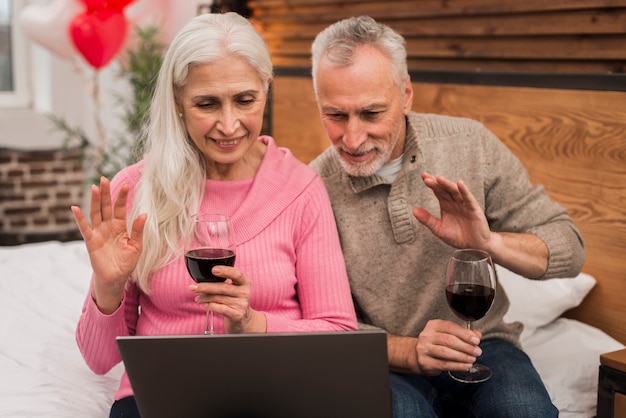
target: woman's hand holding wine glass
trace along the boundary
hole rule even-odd
[[[462,249],[454,252],[449,261],[446,274],[446,300],[451,309],[458,317],[466,322],[467,329],[471,331],[471,323],[483,317],[490,309],[495,298],[496,284],[496,274],[494,265],[490,255],[484,251],[471,249]],[[468,371],[449,371],[450,376],[456,380],[467,383],[478,383],[489,379],[492,373],[488,367],[480,364],[474,364]]]
[[[193,233],[189,239],[185,240],[184,256],[187,269],[193,280],[199,283],[206,282],[222,282],[226,280],[225,276],[220,276],[213,274],[213,267],[218,266],[233,266],[236,259],[234,234],[231,219],[226,215],[218,214],[201,213],[193,216],[192,229]],[[213,311],[207,307],[205,328],[204,333],[208,335],[214,334],[213,317]]]

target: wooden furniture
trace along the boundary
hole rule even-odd
[[[597,278],[597,284],[582,304],[566,315],[599,328],[626,345],[626,213],[626,92],[439,83],[414,82],[414,110],[474,118],[481,121],[507,144],[526,166],[534,183],[543,183],[550,196],[567,208],[580,230],[587,245],[587,256],[583,271]],[[309,162],[330,144],[320,122],[310,79],[307,75],[276,76],[272,91],[272,132],[279,145],[289,147],[303,162]]]
[[[607,353],[600,356],[600,365],[598,389],[597,418],[619,418],[626,417],[626,349]]]

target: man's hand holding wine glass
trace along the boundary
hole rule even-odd
[[[393,370],[403,373],[421,374],[434,376],[439,374],[443,371],[454,370],[468,370],[482,352],[478,346],[483,334],[477,330],[469,330],[465,327],[451,321],[439,319],[429,320],[417,338],[392,335],[388,335],[390,354],[395,360],[403,359],[392,366]]]
[[[469,369],[476,360],[482,353],[479,344],[483,334],[477,330],[469,330],[465,327],[451,321],[439,319],[429,321],[419,336],[416,347],[416,351],[420,369],[426,374],[435,375],[443,371],[453,370],[460,371]]]

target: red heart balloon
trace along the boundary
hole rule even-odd
[[[88,12],[91,12],[104,9],[112,11],[119,11],[123,10],[126,6],[135,0],[80,0],[86,7]]]
[[[82,55],[94,68],[98,69],[108,64],[111,60],[119,51],[125,40],[127,29],[127,24],[124,13],[106,10],[98,10],[91,13],[87,12],[77,14],[70,23],[69,28],[71,38],[77,49]]]
[[[106,9],[113,11],[121,11],[128,5],[134,1],[135,0],[108,0],[106,5]]]
[[[88,12],[92,12],[97,10],[106,9],[107,4],[108,0],[80,0],[86,7]]]

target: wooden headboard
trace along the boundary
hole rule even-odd
[[[507,144],[526,166],[533,182],[543,184],[552,198],[567,208],[581,232],[587,246],[587,257],[583,271],[597,278],[597,284],[582,304],[566,315],[602,329],[626,345],[626,92],[537,88],[523,87],[425,83],[415,82],[414,87],[414,111],[470,117],[481,121]],[[272,133],[280,145],[289,147],[303,162],[308,162],[329,145],[320,123],[309,77],[277,77],[273,86],[272,117]]]

